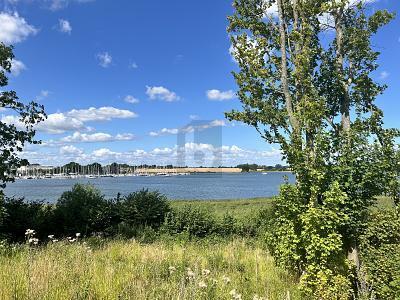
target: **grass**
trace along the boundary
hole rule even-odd
[[[236,217],[246,217],[252,215],[256,212],[262,209],[270,207],[272,204],[273,198],[250,198],[252,199],[229,200],[207,200],[203,201],[195,200],[175,200],[171,201],[171,206],[174,208],[178,208],[186,205],[190,205],[210,210],[214,214],[219,217],[223,216],[224,214],[229,213]]]
[[[134,241],[111,241],[97,249],[90,249],[88,245],[83,243],[67,244],[69,242],[60,242],[37,248],[30,248],[24,245],[6,250],[4,245],[2,255],[0,250],[0,299],[20,299],[39,300],[46,299],[256,299],[255,295],[268,299],[286,299],[290,294],[290,299],[300,299],[295,282],[288,274],[274,265],[273,260],[262,248],[255,243],[240,239],[235,239],[230,241],[208,242],[210,241],[180,243],[167,241],[144,245]],[[242,296],[234,298],[232,289]]]

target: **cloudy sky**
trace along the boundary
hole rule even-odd
[[[121,0],[117,1],[97,0],[0,0],[0,41],[15,45],[15,57],[9,88],[15,89],[23,101],[35,100],[45,105],[49,118],[38,127],[38,137],[43,140],[42,146],[28,146],[23,155],[32,162],[55,165],[73,160],[83,163],[98,161],[104,163],[115,161],[133,164],[150,163],[164,164],[181,162],[183,148],[185,165],[201,165],[250,163],[275,164],[281,162],[278,146],[266,144],[253,129],[238,123],[230,123],[224,120],[224,112],[241,106],[235,95],[236,86],[230,72],[238,68],[229,53],[230,42],[226,32],[226,17],[232,13],[231,0],[186,1],[182,0]],[[374,44],[382,53],[379,70],[374,75],[376,79],[389,85],[388,91],[377,102],[385,111],[386,126],[399,127],[400,65],[400,18],[396,19],[374,39]],[[399,13],[400,2],[393,0],[379,0],[370,4],[373,8],[385,8]],[[17,118],[7,111],[0,111],[2,121],[19,124]]]

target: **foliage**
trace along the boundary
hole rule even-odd
[[[53,207],[40,201],[25,202],[24,199],[14,198],[6,198],[4,205],[6,215],[2,226],[0,226],[0,232],[2,232],[5,238],[13,242],[19,242],[24,241],[26,228],[34,228],[39,233],[38,238],[42,239],[53,233],[52,231],[54,227],[53,219]]]
[[[184,206],[184,207],[174,210],[168,213],[165,220],[164,227],[168,233],[172,234],[176,234],[186,232],[191,236],[200,237],[204,237],[210,235],[215,232],[216,222],[215,218],[211,214],[208,210],[202,209],[198,207],[192,206]]]
[[[166,215],[170,209],[169,204],[165,195],[163,195],[156,191],[151,192],[146,189],[142,189],[142,190],[132,193],[123,198],[120,204],[120,212],[122,221],[131,226],[140,226],[138,225],[153,227],[159,227],[164,221]]]
[[[398,299],[400,296],[400,216],[398,210],[389,209],[372,212],[366,229],[361,238],[361,256],[363,259],[363,271],[368,275],[366,278],[367,284],[378,299]]]
[[[63,193],[58,201],[57,201],[54,215],[59,224],[53,233],[59,233],[69,235],[77,233],[81,233],[83,235],[91,234],[97,232],[103,232],[112,225],[119,216],[115,216],[115,209],[113,209],[113,203],[106,200],[100,191],[89,185],[75,184],[71,191],[67,191]]]
[[[17,114],[20,125],[10,124],[0,121],[0,186],[4,188],[6,183],[14,180],[14,175],[17,168],[28,164],[27,161],[18,157],[18,153],[22,151],[26,143],[35,144],[40,142],[34,139],[35,135],[34,126],[45,119],[44,107],[34,102],[27,104],[20,102],[15,91],[2,91],[0,93],[0,108],[9,110]],[[9,83],[6,74],[10,72],[14,57],[11,46],[7,46],[0,41],[0,88],[4,87]]]
[[[328,299],[344,285],[343,293],[347,294],[352,271],[344,263],[346,252],[350,253],[355,267],[359,267],[358,250],[359,238],[365,228],[369,209],[375,202],[377,196],[386,193],[399,202],[399,191],[400,157],[395,145],[395,138],[400,135],[398,130],[383,128],[383,113],[375,104],[375,98],[385,90],[385,86],[375,82],[370,74],[378,68],[377,61],[379,53],[373,50],[370,41],[373,35],[394,16],[386,11],[378,11],[368,14],[362,1],[352,6],[348,0],[333,1],[323,0],[312,1],[284,0],[271,1],[255,0],[233,0],[235,13],[229,17],[229,29],[233,46],[233,54],[240,68],[234,75],[239,88],[238,96],[243,105],[243,111],[232,111],[226,114],[229,119],[243,122],[254,127],[267,142],[279,145],[287,163],[296,176],[296,184],[292,187],[286,185],[282,188],[275,211],[276,222],[273,235],[278,242],[273,242],[273,253],[278,263],[285,265],[302,276],[302,287],[306,294],[319,299]],[[275,16],[265,13],[273,8],[275,3],[279,12]],[[323,290],[333,292],[323,295],[318,292]],[[326,263],[327,256],[332,263]]]

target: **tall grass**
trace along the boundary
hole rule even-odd
[[[300,299],[295,282],[289,275],[275,266],[272,258],[259,246],[242,239],[214,242],[181,242],[161,241],[151,244],[141,244],[135,241],[110,241],[97,248],[90,247],[85,243],[79,242],[75,243],[59,242],[35,248],[24,245],[20,246],[0,246],[0,299],[165,299],[288,299]]]

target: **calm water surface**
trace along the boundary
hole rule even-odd
[[[100,189],[103,194],[109,198],[116,197],[118,192],[124,195],[145,188],[152,190],[157,190],[166,195],[171,199],[192,199],[196,200],[217,199],[238,199],[258,197],[269,197],[277,194],[280,186],[284,181],[284,176],[288,176],[290,181],[294,183],[294,176],[286,172],[272,172],[265,175],[258,173],[252,173],[196,174],[185,176],[178,176],[164,177],[160,176],[146,177],[122,177],[89,179],[85,178],[75,179],[50,179],[28,180],[18,180],[14,183],[9,184],[6,189],[6,195],[10,196],[25,197],[26,200],[45,200],[51,202],[56,201],[63,192],[69,190],[76,183],[89,183]]]

